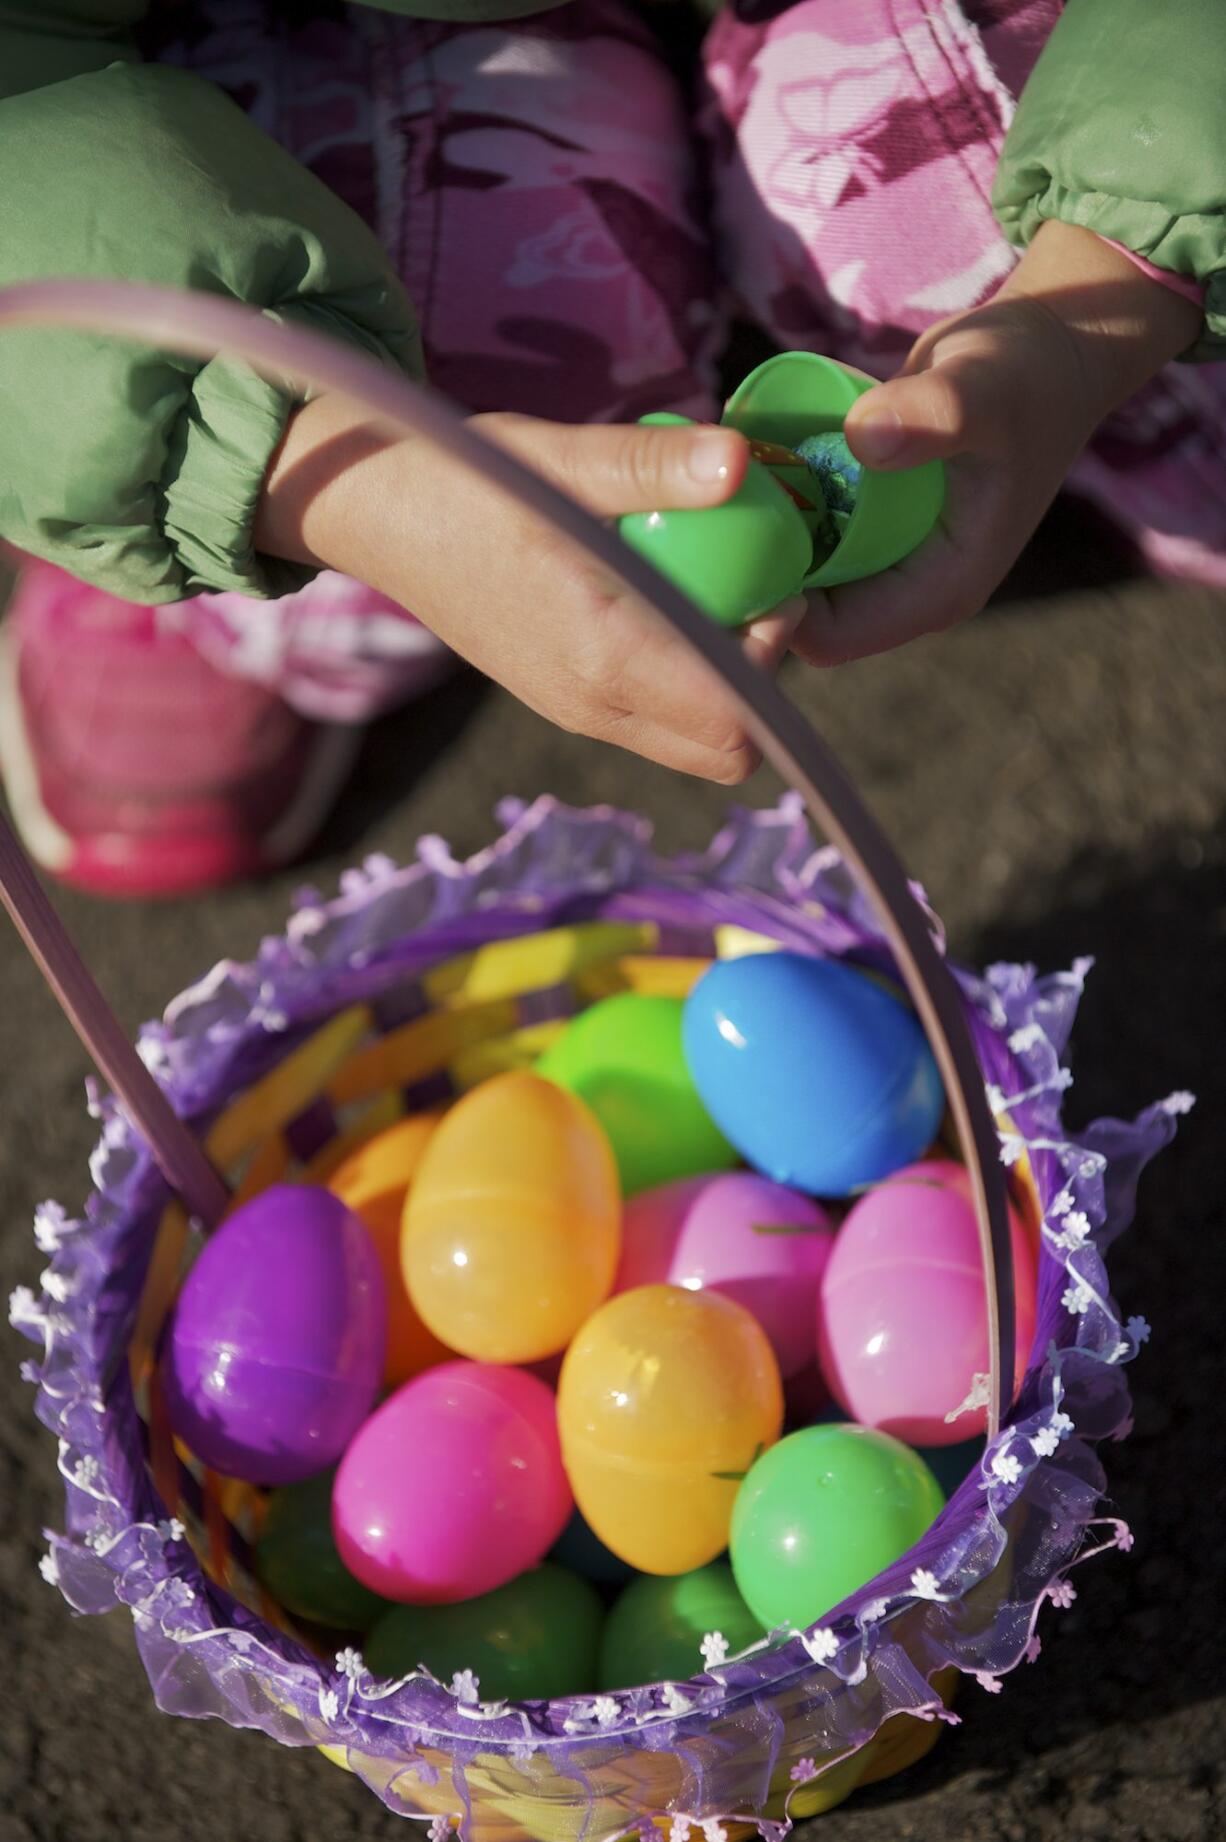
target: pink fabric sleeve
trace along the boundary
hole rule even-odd
[[[1123,244],[1112,239],[1104,237],[1100,239],[1129,259],[1133,264],[1153,280],[1188,299],[1199,306],[1204,304],[1204,284],[1191,277],[1181,275],[1153,264]]]

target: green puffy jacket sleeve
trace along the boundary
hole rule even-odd
[[[75,0],[49,8],[0,2],[0,284],[60,276],[133,279],[221,294],[337,336],[412,374],[421,371],[420,347],[411,307],[375,239],[345,205],[257,129],[214,87],[188,73],[139,63],[122,34],[145,8],[126,0]],[[148,603],[171,601],[205,590],[233,589],[257,596],[282,593],[310,573],[253,553],[252,525],[264,475],[293,403],[286,392],[231,359],[199,360],[81,333],[35,328],[0,333],[0,537],[117,594]]]
[[[1023,246],[1048,217],[1080,225],[1127,247],[1157,266],[1205,284],[1205,318],[1202,337],[1186,357],[1226,358],[1226,0],[1070,0],[1024,89],[1002,153],[993,198],[997,216],[1009,240]]]

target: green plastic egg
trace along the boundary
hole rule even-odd
[[[687,1176],[733,1168],[739,1156],[709,1117],[690,1076],[682,1046],[683,999],[642,993],[621,993],[602,1000],[577,1016],[539,1062],[536,1072],[577,1094],[598,1117],[614,1149],[624,1196]]]
[[[766,1628],[810,1626],[900,1558],[930,1528],[945,1500],[929,1467],[910,1447],[882,1432],[851,1424],[821,1424],[793,1433],[763,1454],[752,1466],[737,1495],[731,1525],[730,1554],[736,1582],[749,1607]]]
[[[364,1631],[388,1603],[361,1584],[345,1567],[336,1548],[331,1527],[332,1470],[304,1482],[275,1490],[269,1498],[266,1517],[255,1551],[257,1574],[268,1591],[291,1615],[324,1626],[351,1631]]]
[[[751,459],[739,490],[725,504],[704,510],[670,509],[624,515],[618,526],[622,539],[700,606],[718,625],[735,626],[769,611],[797,592],[813,563],[813,542],[800,512],[764,466]],[[644,424],[681,425],[690,419],[666,412],[642,417]]]
[[[396,1606],[385,1614],[369,1635],[363,1650],[368,1668],[378,1677],[397,1680],[423,1665],[445,1684],[467,1669],[477,1678],[481,1700],[530,1700],[584,1693],[596,1687],[597,1655],[605,1609],[596,1590],[586,1579],[547,1561],[489,1593],[458,1603],[428,1606]]]
[[[706,1669],[701,1647],[705,1636],[718,1632],[726,1642],[728,1655],[734,1655],[760,1639],[764,1632],[737,1589],[729,1564],[719,1561],[677,1576],[641,1576],[624,1590],[608,1615],[600,1645],[599,1684],[603,1690],[622,1689],[660,1681],[685,1680]]]

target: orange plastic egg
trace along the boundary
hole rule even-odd
[[[746,1309],[719,1293],[655,1284],[621,1293],[599,1308],[575,1338],[564,1361],[557,1398],[563,1457],[578,1506],[591,1529],[619,1558],[647,1574],[676,1574],[702,1566],[725,1550],[738,1484],[759,1453],[778,1439],[784,1413],[779,1369],[766,1333]]]
[[[384,1385],[389,1390],[453,1354],[424,1324],[410,1300],[400,1265],[400,1238],[405,1199],[425,1148],[443,1115],[432,1111],[401,1120],[354,1151],[331,1176],[327,1186],[359,1216],[374,1241],[384,1274],[388,1303],[388,1338]]]
[[[427,1145],[406,1206],[401,1247],[404,1274],[415,1308],[436,1336],[467,1357],[493,1363],[535,1362],[560,1351],[611,1289],[620,1251],[620,1195],[613,1153],[595,1117],[574,1094],[522,1070],[494,1077],[475,1088],[452,1108]]]

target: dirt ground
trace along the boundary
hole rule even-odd
[[[1086,1568],[1073,1609],[1044,1618],[1044,1655],[993,1699],[967,1688],[963,1724],[917,1770],[821,1819],[823,1842],[1201,1841],[1226,1833],[1226,1671],[1218,1626],[1226,1595],[1226,1479],[1217,1414],[1223,1389],[1226,1238],[1222,1216],[1223,1029],[1226,1024],[1226,604],[1219,596],[1136,581],[1110,586],[1115,563],[1088,514],[1063,507],[1000,606],[965,631],[823,678],[792,671],[789,688],[849,764],[944,917],[964,959],[1029,958],[1050,969],[1086,952],[1098,956],[1075,1041],[1072,1116],[1130,1112],[1177,1087],[1196,1090],[1201,1102],[1143,1188],[1140,1217],[1113,1257],[1117,1296],[1153,1322],[1153,1339],[1135,1368],[1136,1435],[1108,1455],[1114,1502],[1136,1531],[1136,1550]],[[319,1842],[320,1837],[391,1838],[398,1825],[366,1791],[312,1755],[282,1751],[261,1737],[157,1715],[123,1615],[76,1621],[36,1573],[44,1528],[61,1512],[54,1451],[15,1372],[25,1346],[0,1330],[0,1659],[0,1842]],[[419,833],[438,830],[464,849],[487,840],[497,797],[563,789],[576,804],[606,799],[654,813],[665,845],[707,839],[727,797],[555,732],[502,695],[464,678],[419,709],[377,727],[350,793],[305,874],[322,886],[367,847],[405,856]],[[81,1200],[92,1133],[80,1094],[85,1063],[13,937],[0,928],[0,1296],[41,1270],[28,1227],[38,1199]],[[244,955],[283,918],[299,873],[195,902],[115,908],[64,896],[62,908],[126,1021],[133,1026],[224,954]],[[744,793],[756,805],[775,797],[764,775]]]

